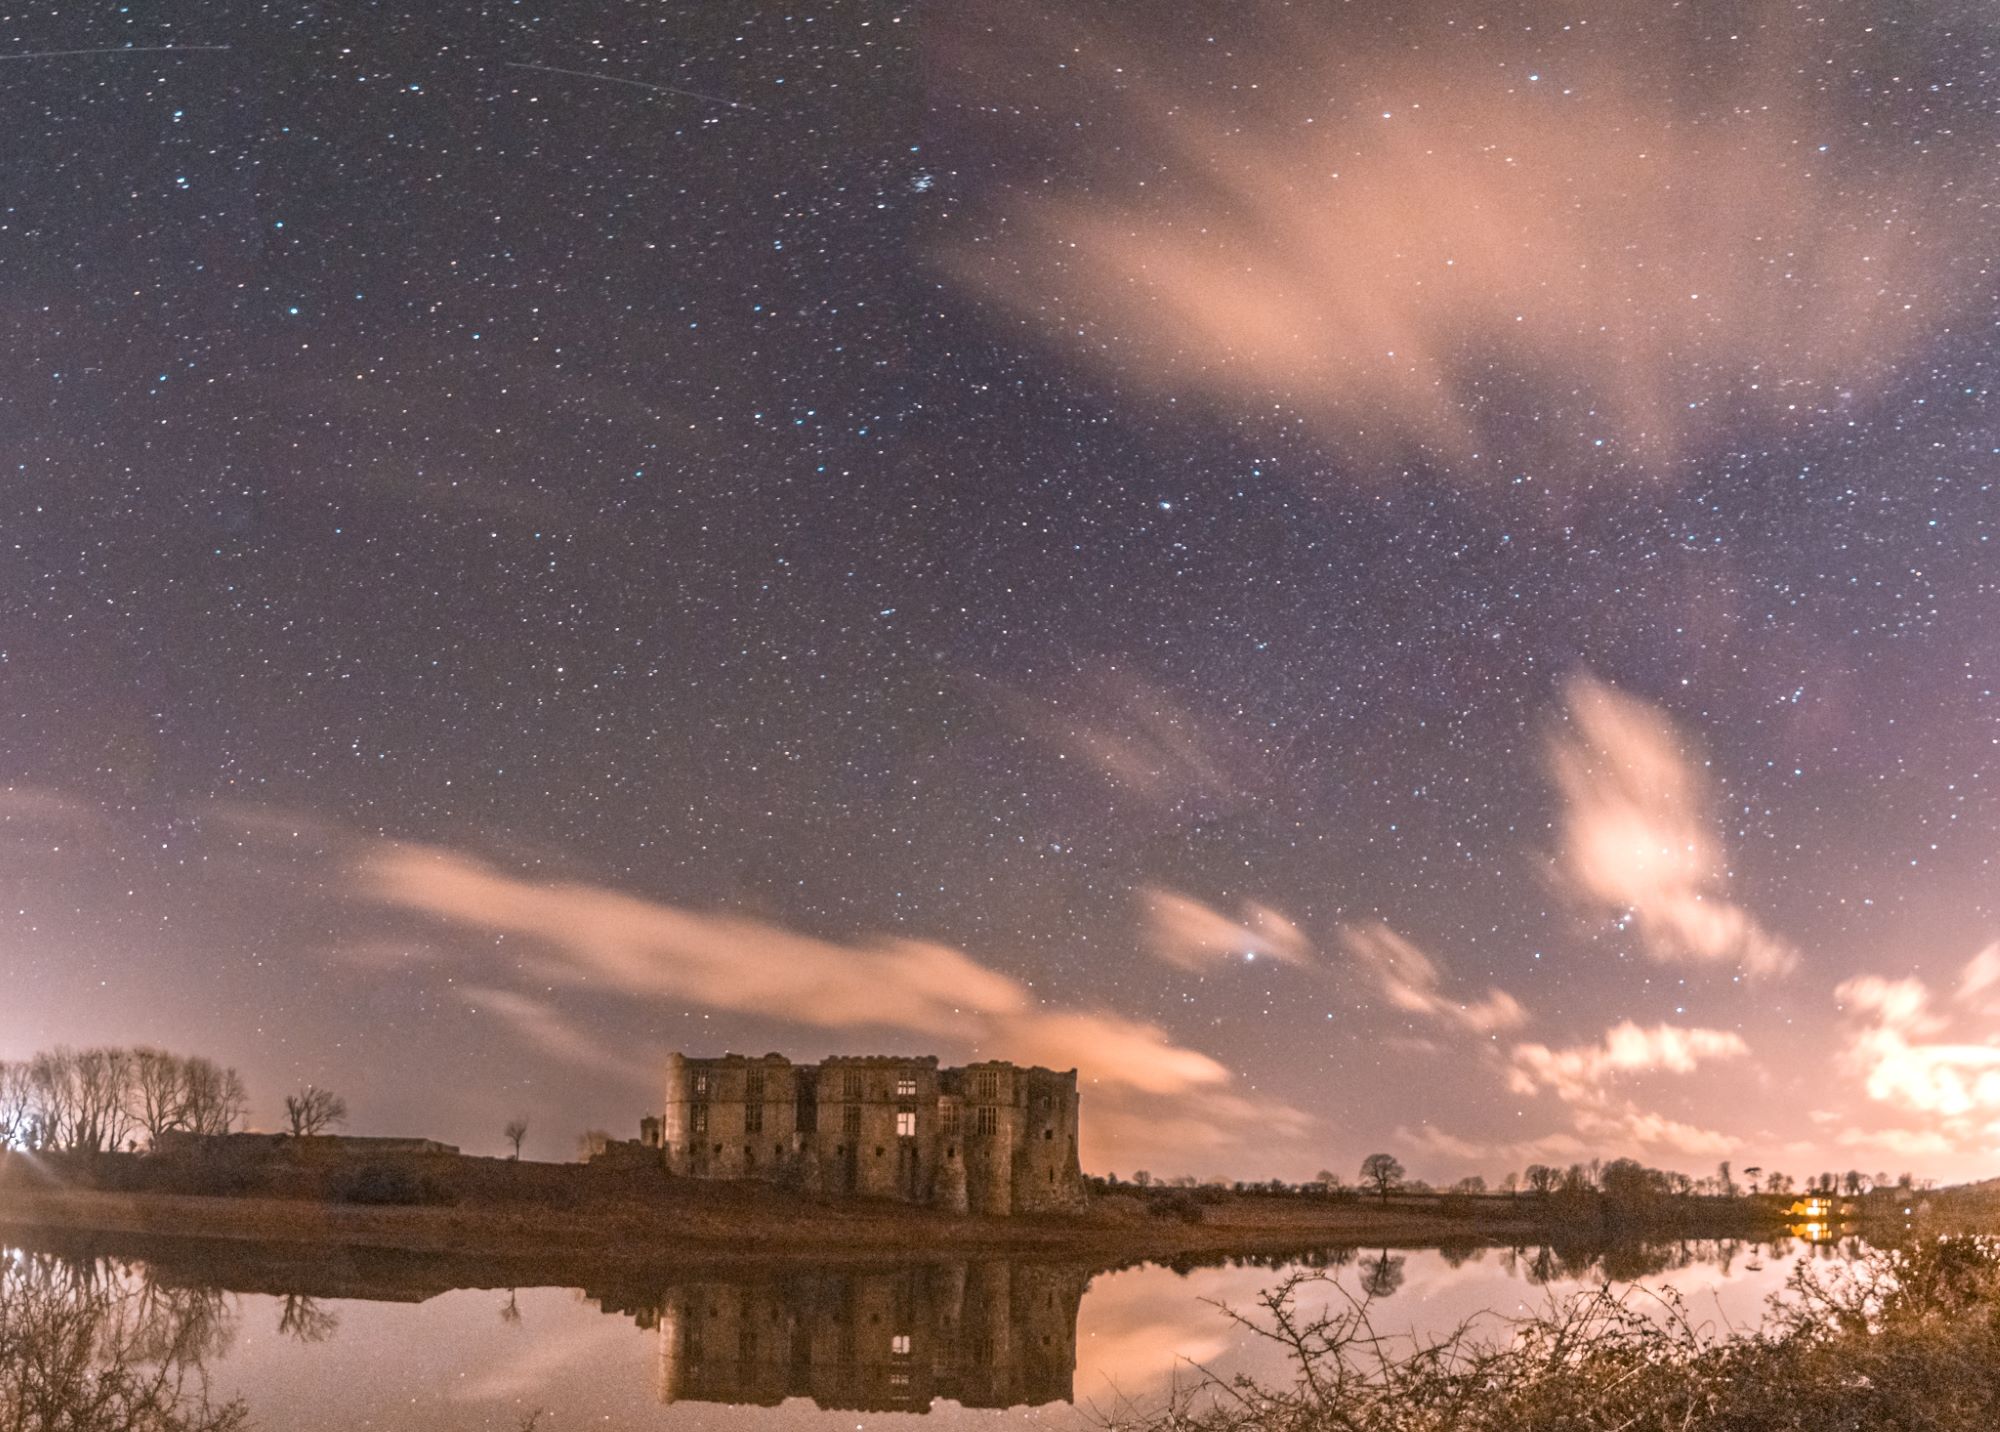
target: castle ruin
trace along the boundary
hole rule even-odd
[[[1077,1144],[1079,1106],[1076,1074],[991,1060],[948,1069],[931,1057],[836,1057],[801,1066],[777,1054],[696,1059],[677,1053],[669,1055],[664,1116],[658,1129],[667,1169],[691,1178],[767,1180],[832,1194],[888,1198],[953,1211],[1000,1215],[1072,1207],[1083,1200]]]

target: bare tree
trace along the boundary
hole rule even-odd
[[[1535,1194],[1546,1196],[1552,1192],[1560,1181],[1561,1176],[1559,1171],[1551,1166],[1537,1163],[1529,1165],[1524,1173],[1528,1188]]]
[[[0,1061],[0,1151],[10,1148],[28,1146],[30,1142],[34,1104],[28,1066],[24,1064]]]
[[[519,1161],[523,1141],[528,1130],[528,1121],[523,1117],[516,1117],[509,1120],[504,1127],[503,1135],[512,1147],[512,1156],[514,1160]]]
[[[231,1132],[242,1119],[247,1109],[247,1093],[243,1080],[234,1068],[220,1068],[206,1058],[197,1056],[186,1060],[183,1071],[185,1109],[183,1126],[190,1132],[207,1135],[222,1135]],[[345,1118],[344,1104],[339,1117]]]
[[[183,1128],[187,1113],[185,1061],[166,1051],[149,1047],[140,1047],[132,1052],[132,1073],[128,1091],[127,1113],[138,1128],[145,1132],[150,1141],[158,1139],[161,1134]]]
[[[1387,1153],[1376,1153],[1368,1156],[1362,1163],[1360,1174],[1361,1182],[1374,1188],[1382,1202],[1386,1203],[1389,1195],[1403,1183],[1406,1171],[1399,1161]]]
[[[284,1102],[290,1133],[296,1137],[316,1136],[347,1121],[348,1111],[344,1099],[333,1091],[309,1084],[298,1093],[286,1095]]]
[[[74,1087],[76,1097],[69,1145],[92,1153],[116,1148],[123,1143],[132,1126],[127,1107],[134,1062],[128,1050],[98,1046],[74,1054]]]
[[[52,1050],[38,1051],[28,1065],[30,1093],[34,1111],[30,1145],[36,1148],[53,1148],[68,1145],[77,1101],[74,1051],[65,1046]]]

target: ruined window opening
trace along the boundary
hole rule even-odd
[[[858,1104],[850,1103],[843,1107],[843,1132],[854,1135],[860,1131],[861,1123],[861,1109]]]
[[[746,1073],[745,1094],[746,1102],[752,1104],[761,1103],[765,1097],[765,1074],[761,1069]]]
[[[912,1337],[907,1334],[899,1334],[892,1337],[890,1347],[891,1355],[902,1356],[909,1356],[912,1351]]]
[[[862,1098],[862,1085],[860,1072],[852,1070],[843,1071],[843,1097],[849,1101],[856,1101]]]
[[[973,1086],[975,1099],[985,1102],[997,1101],[999,1090],[998,1070],[979,1070],[974,1073]]]
[[[983,1105],[976,1108],[975,1132],[982,1135],[991,1135],[997,1133],[997,1109],[989,1105]]]
[[[915,1111],[899,1111],[896,1116],[896,1131],[899,1137],[912,1138],[917,1134]]]
[[[939,1118],[942,1131],[947,1134],[957,1133],[959,1126],[959,1106],[956,1102],[945,1099],[939,1099]]]
[[[707,1104],[693,1104],[689,1111],[691,1133],[704,1134],[708,1132],[708,1116],[709,1112]]]
[[[896,1095],[900,1098],[915,1098],[917,1091],[917,1084],[914,1075],[909,1073],[903,1073],[898,1076],[896,1086]]]
[[[1045,1129],[1044,1134],[1045,1141],[1053,1141],[1053,1129]]]
[[[949,1160],[955,1160],[956,1156],[956,1145],[947,1146],[946,1158]]]
[[[709,1091],[709,1074],[705,1071],[700,1071],[693,1074],[692,1087],[693,1095],[698,1098],[705,1097]]]
[[[760,1102],[754,1102],[747,1105],[745,1111],[745,1131],[749,1133],[758,1133],[763,1130],[764,1122],[764,1105]]]

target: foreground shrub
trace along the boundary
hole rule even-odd
[[[1176,1219],[1187,1224],[1199,1224],[1205,1220],[1205,1210],[1192,1191],[1185,1189],[1177,1189],[1163,1196],[1155,1197],[1151,1202],[1148,1210],[1153,1217],[1164,1219]]]
[[[1379,1336],[1370,1322],[1368,1297],[1349,1294],[1324,1273],[1296,1273],[1265,1294],[1254,1311],[1229,1314],[1244,1330],[1283,1347],[1292,1372],[1287,1383],[1202,1378],[1155,1407],[1121,1406],[1106,1421],[1130,1432],[1589,1432],[1985,1432],[2000,1426],[2000,1241],[1959,1236],[1874,1255],[1832,1275],[1801,1267],[1758,1332],[1723,1336],[1694,1322],[1677,1294],[1603,1290],[1574,1296],[1541,1316],[1514,1323],[1470,1325],[1430,1343]]]

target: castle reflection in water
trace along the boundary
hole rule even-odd
[[[1078,1308],[1090,1275],[1080,1268],[989,1261],[880,1270],[786,1272],[758,1280],[691,1283],[670,1288],[648,1313],[658,1321],[658,1398],[665,1403],[692,1401],[773,1406],[791,1398],[808,1398],[825,1410],[925,1412],[939,1398],[977,1409],[1068,1402],[1073,1396]]]

